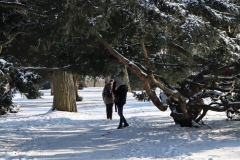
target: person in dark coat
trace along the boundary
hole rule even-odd
[[[118,114],[120,118],[119,127],[118,125],[117,129],[121,129],[125,127],[128,127],[129,125],[126,120],[124,116],[123,115],[123,108],[124,104],[126,104],[127,95],[128,89],[127,85],[124,84],[120,81],[116,81],[114,85],[115,89],[114,87],[113,90],[115,98],[114,102],[118,109]],[[116,88],[115,86],[116,84]]]
[[[112,119],[112,114],[114,101],[113,88],[113,80],[110,80],[105,86],[102,92],[102,97],[104,102],[106,106],[106,111],[107,119],[113,120]]]

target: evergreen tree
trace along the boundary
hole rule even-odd
[[[217,88],[212,86],[213,82],[224,82],[217,76],[230,75],[234,75],[229,67],[234,67],[236,70],[235,74],[238,74],[236,62],[238,63],[240,50],[239,45],[239,1],[228,1],[208,0],[204,1],[164,0],[152,0],[148,1],[138,0],[132,0],[128,1],[108,1],[107,5],[99,2],[98,7],[93,7],[94,12],[91,19],[92,28],[96,29],[96,34],[100,42],[120,61],[131,69],[140,78],[149,97],[158,108],[164,112],[170,106],[174,120],[182,126],[192,126],[191,120],[199,121],[208,110],[215,110],[213,106],[209,105],[203,105],[201,99],[207,95],[202,93],[201,98],[194,96],[202,91],[210,91]],[[169,98],[168,104],[161,103],[152,88],[158,86]],[[219,109],[217,110],[225,111],[231,107],[237,107],[224,102],[223,98],[220,106],[224,106],[223,110]],[[234,90],[222,90],[218,88],[218,90],[225,91],[231,94]],[[199,72],[200,74],[184,77],[189,74],[193,74]],[[202,108],[205,113],[198,117]],[[180,84],[176,87],[173,87],[169,84]],[[104,7],[109,12],[102,12]],[[208,74],[213,76],[206,80]],[[107,23],[108,29],[103,27]],[[226,66],[224,70],[221,66]],[[181,82],[180,79],[186,77]]]
[[[96,74],[108,62],[112,61],[110,53],[119,61],[137,75],[142,82],[147,94],[153,103],[159,110],[164,111],[169,107],[172,111],[171,117],[182,126],[191,126],[194,119],[197,122],[202,119],[208,110],[221,111],[225,111],[231,108],[239,109],[239,103],[229,103],[229,101],[235,101],[228,98],[224,93],[233,94],[238,92],[238,86],[234,84],[238,76],[238,62],[240,50],[239,42],[239,1],[220,0],[125,0],[101,0],[88,1],[84,0],[74,1],[39,1],[35,0],[28,3],[37,7],[38,15],[38,20],[34,17],[31,22],[35,29],[40,30],[44,33],[41,40],[42,44],[43,53],[47,53],[45,59],[49,60],[51,56],[54,58],[54,63],[49,63],[49,66],[62,67],[75,71],[75,70]],[[221,102],[217,108],[213,106],[216,98],[212,98],[214,103],[209,105],[202,104],[202,98],[206,97],[220,97],[211,90],[218,90],[223,93],[220,96]],[[168,97],[167,105],[160,101],[153,88],[159,87]],[[223,85],[230,86],[230,89],[225,89]],[[221,78],[226,75],[233,77],[230,78]],[[86,71],[84,67],[90,67]],[[203,115],[199,114],[203,109]],[[104,45],[99,45],[98,41]],[[81,63],[83,59],[86,63]],[[101,64],[100,66],[91,64]]]
[[[4,114],[8,112],[16,112],[12,99],[14,95],[15,90],[22,92],[34,93],[34,96],[41,96],[34,92],[33,88],[36,87],[36,83],[38,83],[40,76],[32,72],[26,71],[20,68],[17,63],[9,63],[12,62],[16,62],[16,59],[10,55],[4,56],[3,51],[8,50],[8,49],[19,35],[24,33],[23,30],[24,30],[26,17],[25,11],[30,9],[25,5],[20,3],[0,1],[1,16],[0,21],[0,57],[1,55],[0,62],[0,82],[1,80],[0,87],[0,115]],[[1,58],[4,57],[4,59]]]
[[[24,23],[27,30],[21,37],[17,37],[18,41],[10,46],[4,51],[4,55],[13,55],[21,63],[18,65],[29,66],[32,70],[35,67],[54,68],[53,70],[58,73],[60,69],[64,72],[68,72],[67,76],[71,74],[102,76],[109,74],[111,70],[109,63],[106,63],[107,59],[114,59],[110,54],[105,55],[99,53],[108,51],[96,40],[95,36],[92,36],[86,31],[83,20],[85,19],[80,11],[82,8],[87,10],[90,7],[82,4],[76,1],[67,2],[65,1],[41,1],[35,0],[27,3],[28,6],[33,6],[34,10],[28,14],[29,19],[25,21],[29,23]],[[57,104],[61,104],[54,101],[54,107],[58,109]],[[76,85],[72,83],[63,83],[66,85]],[[59,92],[54,92],[54,97],[57,94],[62,94]],[[58,99],[67,102],[67,96],[65,96],[66,100]],[[14,46],[26,46],[24,47],[16,47]],[[62,73],[57,76],[63,75]],[[67,86],[62,88],[68,88]],[[73,105],[73,102],[69,103]],[[55,81],[55,86],[57,82]],[[73,107],[68,107],[67,109]],[[74,111],[76,111],[75,107]]]
[[[32,88],[39,82],[40,78],[40,76],[32,72],[27,71],[23,70],[20,68],[13,66],[13,64],[8,62],[3,59],[0,59],[0,108],[0,115],[6,114],[8,112],[13,112],[13,110],[15,105],[13,104],[12,99],[16,90],[21,91],[19,92],[25,93],[30,90],[33,91]]]

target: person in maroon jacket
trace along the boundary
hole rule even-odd
[[[112,114],[114,101],[113,88],[113,80],[110,80],[105,86],[102,92],[102,97],[104,102],[106,106],[106,111],[107,119],[108,119],[112,120]]]
[[[129,126],[129,125],[126,120],[123,114],[123,108],[124,104],[126,104],[127,95],[128,89],[127,85],[123,84],[120,80],[116,81],[116,87],[114,88],[113,89],[114,94],[115,98],[114,102],[118,109],[118,114],[120,118],[119,127],[118,125],[117,129],[121,129]]]

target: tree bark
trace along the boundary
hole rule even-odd
[[[73,74],[73,78],[74,84],[75,89],[76,101],[81,101],[82,99],[79,95],[78,91],[79,85],[79,75],[75,74]]]
[[[54,93],[54,89],[52,80],[50,84],[51,86],[51,94],[53,97]]]
[[[96,87],[96,84],[97,80],[95,76],[93,78],[93,87]]]
[[[127,68],[128,67],[124,66],[123,71],[124,75],[123,80],[124,78],[124,82],[128,87],[128,91],[131,92],[131,88],[128,74],[127,69]]]
[[[76,99],[75,88],[72,74],[65,71],[58,70],[60,71],[55,71],[53,77],[54,94],[53,105],[54,108],[60,111],[77,112]]]

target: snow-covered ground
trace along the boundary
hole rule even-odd
[[[116,112],[113,112],[113,120],[106,120],[105,106],[102,101],[101,94],[102,88],[98,87],[79,89],[79,94],[83,96],[84,102],[77,102],[78,112],[74,113],[55,111],[51,111],[52,101],[53,97],[50,95],[49,90],[43,90],[44,95],[42,99],[33,100],[29,100],[18,95],[14,98],[14,102],[21,105],[20,112],[16,114],[10,114],[6,116],[0,117],[0,160],[100,160],[136,160],[140,159],[149,160],[165,159],[188,160],[226,160],[230,159],[235,160],[239,159],[240,155],[240,121],[227,121],[225,113],[213,112],[209,112],[203,121],[207,125],[200,125],[200,128],[182,128],[175,124],[170,116],[169,110],[165,112],[161,112],[150,102],[139,102],[133,98],[131,93],[128,93],[127,103],[124,107],[124,114],[130,126],[121,130],[116,129],[119,122],[119,118]]]

